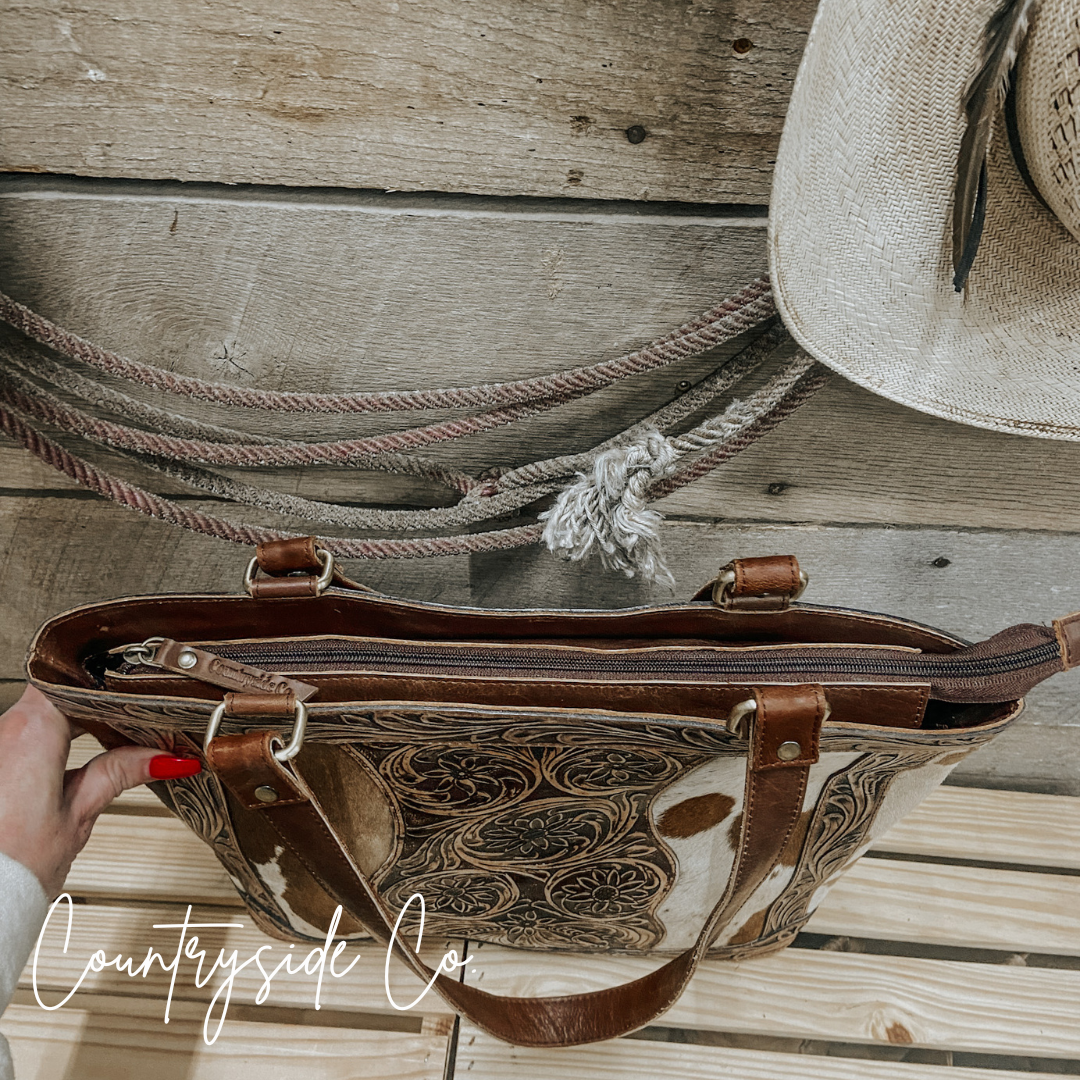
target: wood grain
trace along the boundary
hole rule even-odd
[[[72,896],[102,900],[122,896],[128,900],[169,902],[174,905],[199,904],[222,905],[238,909],[242,904],[230,880],[206,844],[187,828],[179,819],[122,815],[103,815],[98,821],[87,845],[75,860],[64,887]]]
[[[756,1051],[710,1046],[684,1045],[624,1039],[567,1050],[537,1050],[505,1046],[469,1025],[463,1025],[457,1055],[459,1074],[473,1080],[528,1080],[541,1075],[547,1080],[625,1080],[630,1077],[648,1077],[652,1080],[1050,1080],[1052,1073],[943,1066],[817,1056],[809,1054]]]
[[[183,921],[187,897],[170,905],[140,906],[135,894],[114,878],[114,899],[123,903],[78,904],[73,908],[72,930],[66,954],[63,947],[68,915],[62,906],[54,916],[38,952],[36,983],[45,1004],[55,1004],[76,984],[91,954],[100,949],[111,963],[117,956],[133,958],[136,971],[152,947],[170,964],[176,953],[180,930],[154,928]],[[335,969],[345,972],[354,959],[358,961],[344,978],[334,978],[326,972],[319,998],[324,1009],[348,1012],[397,1015],[386,998],[383,977],[386,949],[370,941],[350,944],[337,960]],[[223,948],[226,958],[236,949],[241,965],[266,945],[271,950],[262,954],[264,968],[270,972],[285,958],[289,945],[258,932],[244,913],[235,909],[198,905],[191,914],[191,922],[239,924],[241,928],[192,930],[209,956],[203,975]],[[162,1016],[172,975],[155,962],[149,974],[135,979],[111,967],[87,974],[71,1003],[77,1008],[88,994],[136,995],[147,1000],[160,1002]],[[274,978],[265,1006],[315,1010],[317,976],[298,969],[313,946],[297,945],[293,974],[283,971]],[[204,988],[196,986],[196,962],[183,959],[174,985],[173,1000],[208,1004],[223,983],[220,970]],[[232,1002],[238,1006],[253,1006],[265,980],[251,964],[235,976]],[[391,990],[398,1002],[410,1002],[420,993],[424,985],[395,959],[391,965]],[[431,992],[407,1016],[446,1016],[450,1011],[439,996]],[[461,952],[461,944],[434,941],[424,944],[423,957],[434,966],[450,946]],[[20,986],[31,990],[35,983],[31,962],[21,976]]]
[[[1080,1033],[1075,1022],[1080,1006],[1080,972],[934,960],[788,949],[781,953],[739,963],[716,961],[703,963],[679,1001],[658,1021],[663,1027],[852,1043],[920,1046],[988,1054],[1080,1058]],[[467,981],[492,993],[543,996],[601,990],[640,977],[658,966],[658,960],[528,954],[488,945],[469,947],[476,960],[467,971]]]
[[[565,0],[516,7],[512,14],[493,0],[463,6],[446,0],[342,6],[327,0],[278,4],[266,12],[234,0],[211,6],[191,0],[148,8],[133,1],[86,0],[61,6],[6,3],[0,10],[5,29],[0,58],[3,73],[1,168],[23,171],[253,183],[713,202],[765,202],[787,100],[815,5],[807,0],[790,0],[764,8],[742,0],[707,5],[653,5],[646,0],[584,7]],[[636,125],[648,133],[634,144],[625,132]],[[744,54],[732,48],[738,38],[754,43]]]
[[[49,1015],[33,1004],[13,1004],[5,1013],[0,1028],[10,1041],[18,1080],[57,1080],[63,1076],[85,1080],[130,1080],[151,1075],[158,1080],[353,1080],[438,1080],[443,1076],[446,1037],[404,1033],[228,1020],[221,1036],[211,1047],[203,1043],[202,1018],[197,1009],[180,1006],[167,1026],[162,1023],[157,1004],[125,998],[91,997],[80,1007],[68,1007]]]
[[[466,202],[351,195],[316,201],[253,199],[212,189],[202,198],[153,185],[120,195],[98,185],[49,183],[45,188],[8,183],[0,200],[0,287],[74,331],[116,351],[187,374],[270,389],[376,390],[475,384],[543,374],[620,355],[670,331],[744,286],[765,270],[763,216],[608,215],[593,208],[569,213],[556,203],[507,211]],[[695,382],[720,361],[719,355],[624,383],[507,431],[471,438],[455,460],[483,466],[524,462],[551,450],[554,436],[560,453],[590,446],[673,397],[680,380]],[[429,415],[299,418],[248,411],[239,426],[270,434],[336,438],[430,421]],[[181,410],[222,421],[222,413],[185,404]]]
[[[0,628],[0,675],[16,679],[22,675],[25,650],[37,625],[58,611],[97,599],[162,591],[238,593],[249,549],[168,526],[130,511],[95,500],[22,497],[0,500],[0,579],[13,586],[5,598]],[[456,556],[438,560],[407,560],[401,565],[365,565],[363,577],[368,584],[403,594],[410,590],[429,599],[450,603],[468,603],[468,558]]]
[[[989,791],[951,786],[938,788],[911,814],[899,822],[874,844],[874,850],[939,858],[959,858],[1020,865],[1058,867],[1080,870],[1080,798],[1044,795],[1010,791]]]
[[[1055,953],[1072,956],[1080,955],[1080,877],[865,858],[856,863],[830,891],[805,928],[809,932],[1020,952]]]
[[[689,597],[732,557],[794,552],[812,580],[805,601],[876,611],[933,624],[975,640],[1021,621],[1046,621],[1080,607],[1080,583],[1072,578],[1074,535],[1030,531],[971,532],[943,529],[903,529],[669,520],[662,535],[676,580],[675,597]],[[62,608],[113,596],[182,591],[236,593],[248,549],[180,530],[101,500],[59,499],[46,496],[0,496],[0,571],[8,582],[7,614],[0,632],[9,657],[19,655],[42,618]],[[565,563],[538,546],[504,553],[425,560],[377,560],[349,562],[346,568],[367,584],[393,595],[502,607],[615,607],[670,599],[670,594],[604,570],[596,559],[583,564]],[[1030,696],[1032,712],[1051,688],[1075,686],[1075,674],[1069,671]],[[153,552],[153,557],[132,562],[118,554],[131,551]],[[20,664],[9,659],[0,676],[18,678]]]

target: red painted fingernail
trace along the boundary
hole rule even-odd
[[[149,770],[152,778],[158,780],[176,779],[195,775],[201,772],[202,767],[199,759],[166,755],[160,755],[150,759]]]

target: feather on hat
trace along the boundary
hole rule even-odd
[[[822,0],[800,66],[778,156],[770,214],[770,259],[776,300],[792,334],[812,355],[865,387],[910,407],[977,426],[1050,438],[1080,440],[1080,5],[1056,0],[1000,0],[996,6],[939,4],[931,0]]]

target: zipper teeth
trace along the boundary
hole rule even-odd
[[[975,678],[1004,674],[1049,663],[1059,656],[1058,646],[1052,641],[1022,650],[990,657],[952,660],[946,655],[913,655],[904,658],[823,656],[804,653],[788,658],[774,651],[768,661],[753,657],[707,656],[671,652],[660,656],[637,656],[629,661],[625,656],[566,652],[539,653],[516,649],[511,655],[495,650],[421,646],[325,648],[319,651],[262,650],[257,648],[220,646],[212,651],[224,658],[263,667],[285,666],[311,669],[313,665],[345,664],[352,666],[415,666],[462,670],[493,670],[534,673],[548,671],[560,674],[724,675],[737,674],[755,675],[804,673],[811,674],[887,675],[914,679]]]

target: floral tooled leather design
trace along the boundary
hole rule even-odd
[[[399,861],[385,867],[377,879],[389,904],[399,909],[413,892],[422,892],[440,931],[524,948],[639,952],[655,945],[661,932],[654,914],[670,890],[674,869],[662,842],[652,834],[644,807],[678,775],[716,754],[742,754],[742,744],[719,724],[690,720],[674,724],[602,713],[571,717],[551,711],[520,710],[511,718],[495,709],[451,705],[413,709],[395,708],[312,710],[307,738],[364,754],[376,768],[395,755],[412,777],[394,789],[405,820],[407,839]],[[949,753],[969,751],[990,740],[1014,716],[1015,709],[988,725],[947,730],[829,729],[822,731],[821,752],[859,752],[863,757],[831,779],[820,794],[793,877],[770,910],[762,934],[751,942],[713,947],[713,956],[740,958],[783,947],[806,920],[813,897],[859,849],[892,777]],[[261,928],[286,940],[321,942],[279,905],[273,889],[262,880],[234,835],[219,784],[197,777],[154,786],[159,795],[214,849]],[[171,747],[182,731],[198,743],[211,707],[205,703],[179,699],[164,701],[48,685],[49,694],[71,718],[103,723],[140,744]],[[554,819],[533,813],[542,799],[568,800],[577,809],[604,807],[607,822],[619,823],[616,795],[627,792],[628,827],[601,830],[584,850],[597,853],[596,863],[543,864],[543,844],[566,843],[566,831]],[[515,821],[525,865],[512,852],[509,834],[490,846],[453,845],[454,822],[437,808],[453,802],[473,808],[461,814],[463,831],[489,815]],[[642,896],[635,878],[589,874],[603,867],[605,872],[650,867],[657,871],[656,898],[643,914],[634,906]],[[491,786],[487,770],[468,765],[500,756],[526,779]],[[411,759],[406,751],[420,747],[427,752]],[[555,826],[546,842],[539,837],[546,826]]]
[[[432,746],[409,746],[383,760],[380,771],[391,781],[396,796],[405,804],[428,814],[451,815],[486,810],[525,799],[542,779],[531,756],[526,752],[504,750],[495,755],[488,747]]]
[[[399,910],[415,892],[424,896],[430,929],[447,936],[464,936],[506,944],[548,948],[647,949],[662,941],[664,930],[655,913],[670,888],[676,869],[663,841],[654,833],[647,812],[655,790],[701,759],[693,752],[613,746],[593,750],[542,746],[411,748],[380,755],[375,749],[353,749],[375,761],[389,788],[400,798],[408,823],[406,846],[379,886],[386,901]],[[404,925],[415,927],[417,911],[410,907]]]

